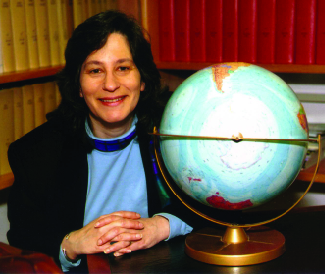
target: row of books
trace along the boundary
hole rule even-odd
[[[27,85],[20,87],[15,87],[13,88],[0,90],[0,171],[0,175],[6,174],[11,172],[7,158],[7,151],[11,142],[22,137],[24,135],[36,127],[42,124],[46,121],[45,114],[55,109],[59,103],[61,98],[57,86],[55,82],[47,82],[47,83]]]
[[[325,64],[325,1],[321,0],[159,0],[159,52],[161,61],[210,62],[223,62],[240,61],[252,63],[283,64]]]
[[[69,17],[69,1],[62,0],[0,0],[0,36],[2,64],[2,72],[10,72],[59,65],[64,63],[64,51],[69,35],[68,25]]]
[[[74,25],[76,26],[78,25],[88,18],[102,11],[113,9],[118,9],[118,0],[73,0],[73,13]]]
[[[52,66],[63,65],[65,62],[64,53],[67,42],[74,28],[79,24],[89,17],[104,10],[116,7],[117,0],[0,0],[0,73],[26,70]]]

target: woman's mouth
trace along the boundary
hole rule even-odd
[[[100,98],[99,101],[103,104],[107,106],[116,106],[122,103],[126,97],[127,96],[120,96],[122,97],[112,98]]]
[[[100,99],[100,101],[107,103],[112,103],[117,102],[122,100],[124,98],[120,97],[122,98],[108,99]]]

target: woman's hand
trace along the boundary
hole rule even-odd
[[[138,231],[144,227],[141,221],[139,222],[140,215],[138,213],[126,211],[120,211],[99,217],[84,227],[76,231],[71,232],[69,239],[63,239],[62,246],[66,251],[67,256],[72,260],[76,259],[79,254],[91,254],[105,251],[110,247],[112,239],[119,240],[118,245],[119,249],[129,246],[131,242],[141,239],[142,235]],[[105,226],[98,227],[102,220],[105,220]],[[105,236],[105,241],[100,240],[104,234]],[[131,228],[132,233],[128,232]]]
[[[115,256],[119,256],[132,251],[149,248],[153,246],[159,242],[168,238],[170,233],[169,220],[161,216],[157,215],[151,218],[142,218],[139,220],[143,225],[140,231],[136,229],[127,229],[127,233],[132,233],[134,234],[141,233],[142,238],[135,240],[130,240],[130,244],[124,247],[125,241],[122,245],[119,238],[121,234],[115,238],[111,239],[111,233],[109,232],[101,236],[99,240],[103,243],[111,240],[112,242],[116,241],[118,242],[111,245],[105,249],[105,253],[115,252],[114,253]],[[100,219],[96,226],[97,228],[104,227],[108,224],[106,219]]]

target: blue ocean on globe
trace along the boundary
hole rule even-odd
[[[167,169],[173,179],[183,192],[200,202],[214,208],[230,210],[240,210],[254,207],[262,204],[272,199],[287,189],[294,180],[300,170],[307,151],[307,141],[299,141],[291,140],[287,141],[257,140],[261,139],[308,139],[308,129],[306,117],[303,107],[292,90],[283,80],[273,73],[256,65],[235,62],[217,64],[199,71],[188,78],[178,87],[172,95],[165,109],[159,129],[160,134],[230,138],[244,139],[240,141],[217,139],[197,139],[178,137],[160,137],[161,154]],[[244,138],[250,138],[255,140],[248,140]]]

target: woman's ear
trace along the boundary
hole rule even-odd
[[[83,97],[83,95],[81,87],[80,86],[79,92],[79,96],[82,97]]]
[[[143,82],[141,82],[140,89],[140,91],[143,91],[145,88],[145,83]]]

